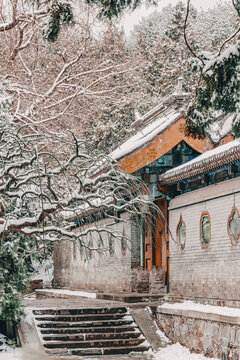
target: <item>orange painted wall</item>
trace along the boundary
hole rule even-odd
[[[156,160],[165,154],[181,141],[183,140],[190,146],[194,149],[199,152],[203,152],[212,148],[208,143],[207,139],[201,140],[195,139],[188,137],[184,135],[185,120],[184,116],[182,116],[167,128],[164,132],[160,134],[149,143],[144,146],[138,150],[126,156],[119,161],[119,164],[129,173],[135,172],[140,169]]]
[[[158,214],[156,218],[155,239],[155,265],[162,268],[166,273],[167,271],[167,263],[169,256],[169,245],[168,247],[169,236],[167,226],[165,221],[169,221],[168,220],[168,207],[167,200],[165,199],[160,199],[156,201],[156,205],[158,206],[162,213],[165,218],[165,220],[164,220],[160,214]]]
[[[234,136],[230,133],[228,134],[223,138],[220,140],[219,145],[219,146],[224,144],[229,143],[229,142],[234,140]]]

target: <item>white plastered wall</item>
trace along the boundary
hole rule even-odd
[[[176,230],[181,214],[186,226],[186,243],[185,248],[182,252],[175,244],[170,237],[170,291],[172,295],[227,299],[240,299],[240,242],[235,246],[232,245],[227,229],[228,219],[234,205],[240,210],[240,179],[236,178],[200,189],[181,195],[170,201],[169,208],[169,220],[171,233],[176,241]],[[200,239],[200,219],[203,211],[208,211],[211,219],[211,240],[208,248],[203,250]]]

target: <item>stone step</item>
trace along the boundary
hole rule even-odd
[[[61,341],[90,340],[112,339],[126,339],[137,338],[141,335],[140,331],[131,332],[133,331],[128,332],[126,331],[122,333],[111,332],[103,333],[91,333],[83,334],[85,333],[69,334],[61,334],[49,335],[45,335],[42,337],[45,342],[52,341],[57,341],[55,340]]]
[[[76,322],[70,323],[66,322],[50,321],[46,321],[42,323],[37,323],[37,327],[42,328],[66,328],[83,327],[87,327],[85,328],[92,327],[102,327],[106,326],[113,327],[127,325],[133,324],[134,323],[133,319],[129,320],[101,320],[80,322]]]
[[[70,355],[74,356],[112,354],[126,354],[133,351],[138,352],[142,352],[148,350],[149,346],[127,308],[123,307],[112,308],[68,309],[37,309],[33,310],[34,321],[42,344],[46,352],[53,355]]]
[[[127,313],[128,311],[129,310],[125,307],[113,307],[109,308],[92,308],[72,309],[37,309],[33,310],[33,314],[36,315],[71,315],[92,314],[102,314],[123,313]]]
[[[125,325],[127,326],[107,327],[99,327],[93,328],[89,327],[67,328],[51,328],[47,329],[41,328],[40,330],[41,334],[60,334],[60,335],[65,333],[67,334],[88,333],[96,333],[101,332],[105,333],[110,332],[118,333],[125,332],[134,332],[138,329],[136,325]]]
[[[43,346],[48,349],[54,349],[65,348],[69,349],[78,348],[92,348],[100,347],[98,348],[109,347],[113,347],[126,346],[124,345],[131,346],[137,346],[144,342],[145,341],[144,337],[140,337],[136,339],[104,339],[93,341],[95,340],[73,341],[52,341],[43,343]]]
[[[40,321],[62,321],[60,322],[67,321],[73,322],[80,321],[86,321],[93,320],[91,321],[100,320],[107,320],[124,319],[124,317],[127,321],[127,314],[123,313],[119,313],[105,314],[106,313],[100,314],[94,314],[74,315],[43,315],[41,316],[37,315],[35,316],[35,320]]]
[[[126,346],[120,346],[112,348],[110,347],[94,348],[62,349],[46,349],[46,352],[52,355],[65,355],[82,356],[103,355],[110,355],[123,354],[127,354],[133,352],[144,352],[149,350],[149,346],[147,345],[131,346],[124,345]]]

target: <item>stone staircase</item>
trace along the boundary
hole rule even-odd
[[[93,308],[71,309],[36,309],[32,311],[38,334],[42,344],[46,352],[53,355],[76,355],[80,356],[89,355],[126,354],[132,352],[143,352],[149,350],[149,345],[145,338],[142,334],[126,307],[113,307],[109,308]]]

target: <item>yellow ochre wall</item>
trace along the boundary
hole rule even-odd
[[[185,122],[185,117],[181,116],[163,132],[157,136],[150,142],[144,146],[132,153],[127,155],[120,160],[119,159],[119,164],[129,173],[135,172],[140,169],[156,160],[165,154],[181,141],[183,140],[190,146],[197,151],[201,152],[205,152],[206,150],[210,150],[212,146],[207,139],[201,140],[188,137],[184,134]]]

